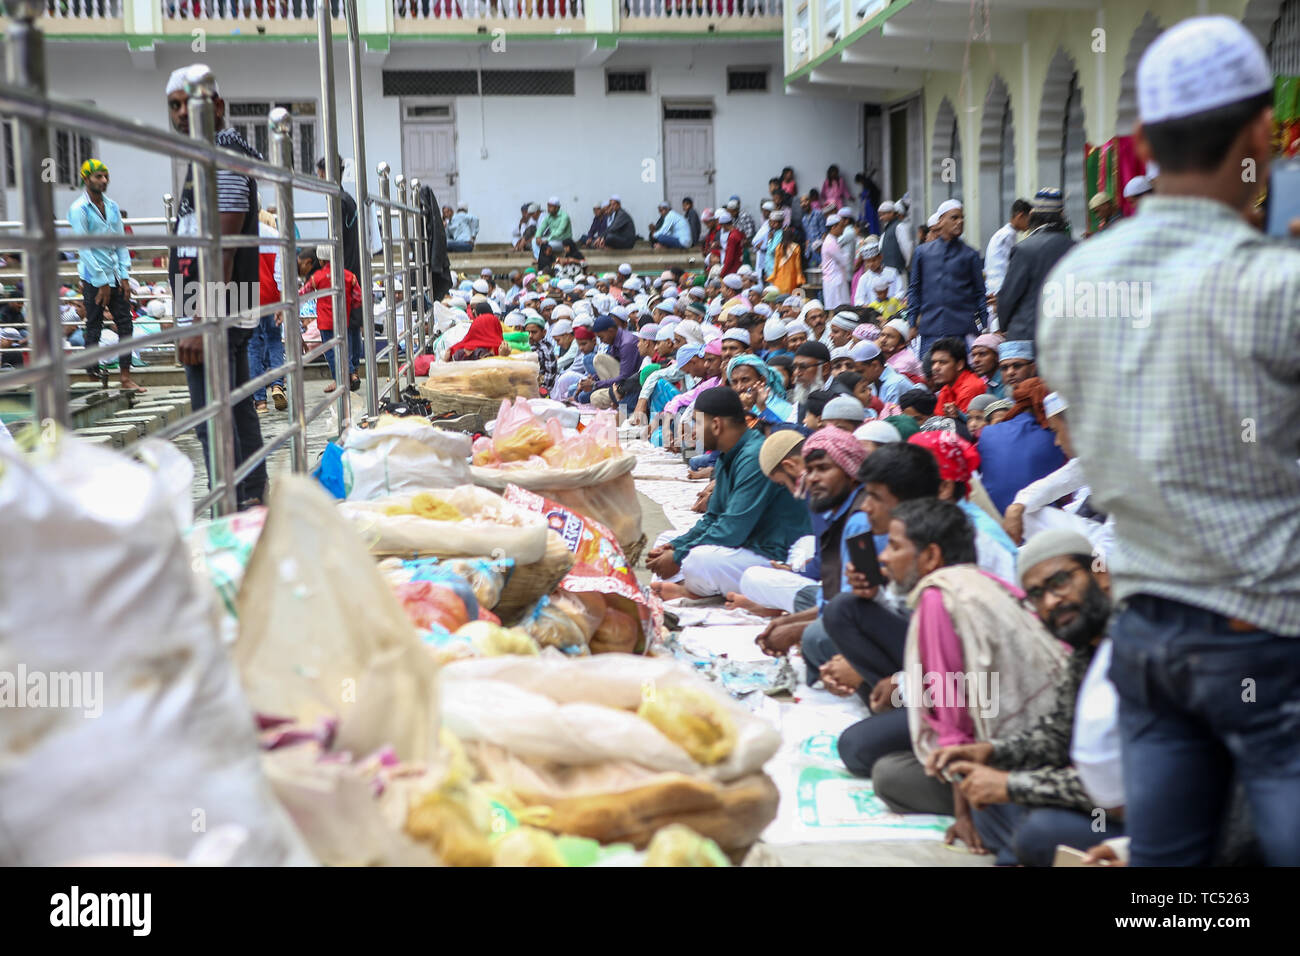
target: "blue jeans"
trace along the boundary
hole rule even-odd
[[[837,654],[838,650],[827,632],[822,616],[805,626],[801,640],[801,649],[806,671],[805,681],[811,686],[820,680],[819,671],[821,666]]]
[[[687,247],[673,235],[668,233],[658,233],[653,237],[653,241],[668,248],[680,249]]]
[[[473,250],[473,242],[467,241],[453,241],[449,240],[446,245],[447,252],[467,252]]]
[[[363,348],[361,330],[349,328],[347,335],[347,346],[349,353],[349,365],[350,373],[356,373],[359,366],[360,354]],[[336,369],[335,350],[331,349],[325,352],[325,356],[330,372],[331,378],[337,378]],[[334,338],[334,329],[320,329],[322,343]]]
[[[1093,817],[1079,811],[1056,807],[1032,807],[1015,804],[994,804],[972,813],[975,826],[986,848],[995,853],[997,865],[1016,865],[1050,867],[1055,857],[1056,847],[1061,844],[1080,850],[1087,850],[1107,839],[1124,836],[1124,825],[1110,814],[1105,817],[1105,830],[1093,830]]]
[[[232,408],[233,430],[231,437],[236,468],[260,449],[263,445],[260,423],[253,397],[249,396]],[[232,390],[249,381],[248,342],[251,331],[242,329],[229,329],[227,333],[228,359]],[[266,463],[263,459],[237,487],[236,498],[241,503],[253,499],[263,500],[266,492],[267,476]],[[205,365],[184,366],[193,412],[206,406]],[[206,455],[208,448],[208,430],[205,422],[196,426],[195,433]]]
[[[1132,839],[1132,865],[1180,867],[1210,865],[1220,839],[1235,774],[1245,791],[1263,856],[1268,864],[1300,866],[1300,640],[1257,630],[1233,631],[1224,616],[1166,599],[1142,595],[1130,599],[1111,625],[1114,649],[1109,676],[1119,694],[1127,827]]]
[[[274,316],[263,316],[254,330],[248,346],[249,360],[249,378],[256,378],[271,369],[283,365],[285,357],[281,327],[275,323]],[[266,401],[267,391],[264,387],[254,392],[254,400],[258,402]],[[284,380],[282,376],[273,383],[283,386]]]

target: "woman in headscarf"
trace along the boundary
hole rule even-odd
[[[511,347],[505,342],[501,322],[490,310],[475,316],[465,337],[451,347],[450,354],[451,361],[466,361],[508,355]]]
[[[726,374],[728,384],[738,393],[747,407],[752,407],[756,416],[762,420],[775,423],[795,421],[796,407],[786,399],[786,391],[783,378],[779,372],[769,366],[756,356],[745,354],[734,357],[727,365]]]
[[[787,295],[804,285],[805,277],[801,266],[803,250],[796,236],[796,230],[790,226],[781,230],[780,237],[773,254],[773,267],[766,279],[767,283],[777,287],[782,293]]]
[[[833,212],[846,205],[850,197],[849,190],[841,175],[837,165],[831,165],[828,169],[820,192],[822,209]]]

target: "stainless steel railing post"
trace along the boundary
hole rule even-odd
[[[327,200],[327,244],[331,245],[331,285],[338,289],[334,296],[333,314],[336,367],[335,379],[340,403],[340,429],[351,420],[350,364],[348,344],[348,319],[342,246],[342,203],[340,197],[332,196]],[[319,3],[316,8],[318,29],[324,155],[326,179],[335,184],[341,183],[341,171],[338,167],[338,146],[332,26],[329,3]]]
[[[419,285],[418,276],[412,272],[411,265],[412,252],[410,235],[412,214],[403,210],[401,216],[401,247],[402,269],[406,277],[404,301],[406,308],[406,321],[403,333],[406,357],[406,382],[408,387],[414,387],[414,327],[416,320],[416,313],[413,307],[419,298]],[[409,201],[405,176],[399,174],[396,178],[399,200],[404,205]]]
[[[294,225],[294,200],[292,184],[276,183],[277,225],[280,238],[289,241],[288,249],[281,249],[282,265],[282,281],[281,298],[284,303],[283,324],[286,357],[291,366],[286,376],[289,424],[296,431],[291,439],[292,467],[295,472],[303,473],[308,470],[306,406],[300,312],[298,302],[297,264]],[[282,108],[275,108],[269,115],[271,162],[287,167],[291,166],[292,149],[291,138],[292,121],[289,112]]]
[[[395,402],[400,400],[399,336],[397,330],[397,313],[398,305],[395,299],[395,283],[392,243],[390,168],[387,162],[380,162],[377,168],[381,201],[380,208],[380,228],[383,254],[385,310],[385,336],[388,343],[389,373],[389,388],[393,393],[390,399]],[[404,298],[405,294],[405,280],[403,280]]]
[[[364,114],[361,73],[359,29],[355,2],[343,2],[347,34],[351,98],[351,116],[354,159],[353,168],[356,174],[355,195],[358,210],[357,225],[361,254],[357,279],[362,292],[363,339],[367,412],[372,417],[378,414],[378,376],[375,347],[373,308],[372,257],[370,242],[370,219],[372,211],[368,191],[368,177],[365,145]]]

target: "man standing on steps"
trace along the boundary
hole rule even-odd
[[[222,249],[221,278],[223,294],[220,299],[198,288],[197,247],[177,246],[169,258],[169,277],[172,288],[183,293],[175,299],[177,324],[188,324],[210,299],[221,316],[236,316],[241,304],[252,310],[259,301],[259,252],[257,246]],[[220,234],[258,236],[258,195],[255,178],[220,167],[215,175]],[[254,399],[251,394],[232,407],[234,459],[236,467],[262,447],[262,436]],[[232,391],[249,381],[248,344],[258,320],[242,316],[226,323],[226,339]],[[206,406],[204,338],[200,335],[178,341],[177,357],[184,368],[194,411]],[[177,132],[189,136],[188,95],[184,84],[189,70],[209,72],[206,66],[196,64],[173,71],[165,88],[170,123]],[[225,103],[212,80],[216,146],[259,159],[263,159],[225,119]],[[194,202],[193,166],[187,171],[178,206],[178,216],[173,230],[178,237],[196,235],[198,230]],[[241,509],[263,502],[267,479],[266,462],[260,462],[236,488],[236,499]],[[208,432],[206,423],[196,426],[195,433],[207,454]]]
[[[130,301],[130,258],[127,248],[119,247],[82,248],[79,252],[78,268],[86,314],[85,347],[92,350],[100,344],[105,310],[111,314],[119,339],[130,339],[133,329]],[[110,179],[107,168],[101,161],[91,158],[82,163],[80,174],[86,191],[69,208],[68,219],[72,232],[77,235],[125,235],[121,212],[116,203],[104,195]],[[118,357],[122,390],[139,394],[146,392],[132,380],[130,373],[132,354],[128,349]],[[90,376],[107,384],[107,371],[98,365],[86,370]]]

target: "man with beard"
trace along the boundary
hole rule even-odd
[[[759,430],[747,428],[744,408],[736,392],[724,386],[703,391],[696,400],[696,430],[707,452],[718,452],[714,489],[703,517],[689,530],[677,536],[663,535],[645,557],[645,567],[661,579],[652,586],[665,599],[718,595],[737,590],[742,573],[749,567],[785,560],[791,544],[810,529],[807,509],[786,490],[766,478],[758,457],[764,438]]]
[[[892,594],[913,608],[906,639],[902,682],[887,698],[894,707],[906,706],[911,750],[889,754],[876,761],[871,773],[875,792],[896,813],[949,813],[957,818],[944,837],[948,844],[959,838],[973,853],[986,853],[959,778],[952,778],[950,786],[926,773],[924,764],[935,749],[1000,739],[1026,732],[1051,710],[1051,688],[1059,682],[1066,657],[1059,643],[1023,604],[1024,593],[975,566],[975,538],[969,519],[956,505],[933,498],[900,504],[892,513],[888,542],[879,558]]]
[[[823,389],[830,376],[830,355],[828,347],[819,342],[809,340],[795,350],[792,366],[793,389],[790,398],[800,409],[800,421],[806,409],[802,408],[812,392]]]
[[[932,752],[926,763],[927,773],[961,778],[960,789],[973,808],[975,824],[985,846],[997,854],[997,863],[1051,866],[1058,843],[1084,851],[1108,838],[1124,835],[1122,813],[1111,810],[1104,817],[1105,827],[1096,827],[1095,807],[1069,757],[1079,687],[1106,632],[1111,610],[1107,572],[1093,570],[1092,546],[1085,536],[1069,530],[1051,529],[1032,537],[1020,552],[1020,584],[1052,635],[1072,648],[1052,710],[1024,732],[977,743],[945,747]]]

